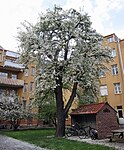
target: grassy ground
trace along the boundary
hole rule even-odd
[[[54,133],[56,131],[48,129],[50,130],[33,130],[17,131],[4,131],[0,132],[0,134],[9,136],[23,141],[28,141],[26,142],[32,143],[39,146],[43,148],[46,148],[54,150],[114,150],[114,149],[107,147],[99,145],[93,145],[77,141],[73,141],[62,138],[57,138],[53,137]]]

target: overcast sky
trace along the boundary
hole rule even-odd
[[[17,36],[17,27],[18,27],[22,26],[19,24],[25,20],[32,23],[36,23],[37,20],[40,13],[45,11],[46,9],[50,8],[52,9],[55,4],[59,6],[61,6],[65,9],[72,8],[74,8],[78,10],[83,8],[87,13],[91,16],[92,26],[95,29],[104,36],[109,34],[114,33],[120,38],[123,39],[124,37],[124,0],[0,0],[0,7],[1,5],[0,12],[0,45],[6,49],[8,50],[17,51],[17,41],[15,37]]]

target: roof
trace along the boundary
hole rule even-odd
[[[73,111],[72,112],[70,115],[84,114],[95,114],[99,112],[103,107],[103,106],[107,104],[110,105],[107,103],[102,102],[104,103],[96,103],[84,105],[80,105],[78,108]]]
[[[5,49],[0,45],[0,49],[3,50]]]
[[[115,35],[116,37],[115,33],[114,33],[104,36],[104,38]]]

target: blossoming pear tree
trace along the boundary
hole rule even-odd
[[[94,95],[97,93],[98,85],[99,81],[98,76],[99,71],[105,68],[104,63],[110,62],[110,56],[111,52],[108,47],[103,47],[102,44],[103,37],[98,33],[91,26],[92,24],[88,15],[82,11],[79,12],[74,9],[64,10],[59,7],[54,7],[54,10],[47,10],[46,13],[40,15],[39,19],[36,24],[33,24],[26,22],[23,23],[23,28],[19,30],[18,35],[18,39],[20,43],[21,59],[25,64],[31,63],[32,62],[36,64],[37,74],[36,78],[36,82],[35,95],[37,95],[37,102],[39,103],[52,91],[55,95],[57,118],[56,136],[60,137],[64,136],[65,132],[65,120],[69,110],[76,95],[78,87],[82,88],[84,92],[88,90]],[[64,105],[63,90],[64,88],[68,88],[70,90],[71,94],[65,107]],[[40,70],[39,74],[38,72],[39,68]]]

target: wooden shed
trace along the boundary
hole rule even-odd
[[[98,131],[98,137],[99,139],[106,138],[106,135],[112,132],[111,131],[111,130],[118,129],[119,127],[116,114],[117,113],[107,102],[105,103],[97,103],[84,105],[80,105],[77,109],[73,110],[71,114],[71,121],[73,125],[76,122],[85,126],[90,126],[94,128]]]

